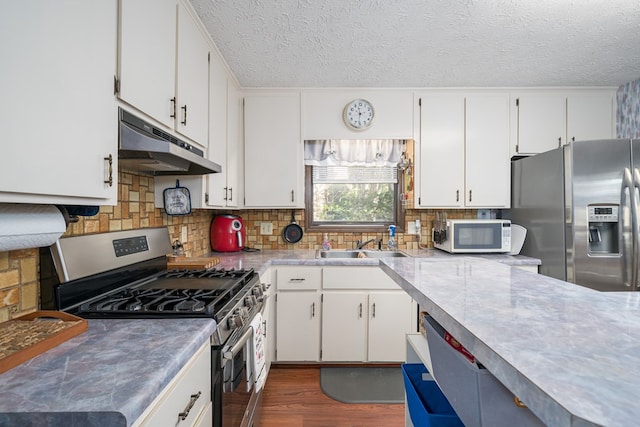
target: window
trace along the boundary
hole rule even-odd
[[[402,186],[399,182],[398,163],[404,156],[404,140],[323,140],[321,141],[305,141],[306,207],[306,228],[313,230],[386,232],[390,224],[404,225],[404,211],[402,207]]]

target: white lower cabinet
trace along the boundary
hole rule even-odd
[[[211,348],[208,340],[184,366],[139,418],[133,423],[133,427],[173,427],[177,426],[184,427],[212,426],[211,377]]]
[[[322,323],[322,361],[326,362],[335,361],[347,361],[360,362],[366,360],[367,354],[367,309],[368,293],[363,291],[329,291],[323,293],[322,308],[323,312]]]
[[[392,291],[323,291],[322,312],[322,362],[397,362],[405,360],[405,335],[410,332],[412,303],[410,296],[401,290]]]
[[[368,341],[368,362],[387,362],[404,361],[406,357],[405,338],[407,333],[411,333],[413,307],[411,298],[405,291],[376,291],[369,294]]]
[[[272,270],[270,269],[259,277],[261,282],[266,288],[264,295],[266,299],[266,304],[263,313],[264,330],[266,331],[265,339],[266,345],[265,358],[267,375],[268,375],[272,362],[276,359],[276,343],[275,339],[276,333],[276,312],[275,301],[276,297],[275,292],[275,287],[272,282]]]
[[[414,331],[416,306],[409,295],[377,266],[329,266],[321,267],[297,266],[277,268],[277,317],[276,321],[277,361],[282,362],[399,362],[404,361],[406,352],[405,335]]]
[[[276,276],[277,289],[276,310],[276,356],[278,361],[307,361],[314,362],[319,361],[320,356],[321,296],[320,292],[321,282],[321,269],[311,267],[283,267],[277,269]]]

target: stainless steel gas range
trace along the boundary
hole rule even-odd
[[[135,318],[144,319],[205,317],[215,319],[218,327],[211,338],[212,350],[212,396],[214,411],[214,426],[251,426],[260,394],[264,374],[262,351],[264,343],[261,315],[265,302],[264,285],[260,283],[258,274],[251,269],[166,270],[166,255],[172,251],[168,230],[164,228],[151,228],[63,238],[49,248],[41,248],[41,308],[61,310],[86,318]]]

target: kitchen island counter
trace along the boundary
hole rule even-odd
[[[32,359],[0,375],[0,426],[58,426],[62,427],[77,426],[123,427],[131,425],[153,401],[187,362],[210,338],[216,327],[215,321],[211,319],[140,319],[128,320],[118,319],[98,320],[90,319],[87,331]]]
[[[411,258],[382,260],[381,267],[513,393],[521,399],[547,426],[636,426],[640,416],[640,407],[635,400],[640,387],[640,295],[636,292],[605,293],[482,259],[467,257],[456,257],[447,259]]]

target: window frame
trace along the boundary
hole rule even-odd
[[[392,223],[379,224],[381,225],[344,222],[340,224],[330,223],[318,223],[313,221],[313,187],[312,170],[313,166],[308,165],[304,166],[305,180],[305,229],[310,231],[331,232],[381,232],[385,233],[388,232],[388,228]],[[400,199],[401,190],[399,181],[394,184],[395,204],[396,232],[404,232],[405,214],[405,210]]]

